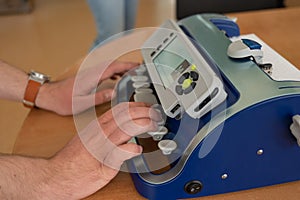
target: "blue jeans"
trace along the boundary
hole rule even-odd
[[[87,1],[92,12],[96,23],[97,32],[97,36],[94,42],[93,48],[105,40],[114,35],[122,32],[128,30],[133,29],[135,25],[136,16],[138,0],[87,0]]]

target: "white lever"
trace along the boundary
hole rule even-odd
[[[160,127],[159,127],[158,131],[152,132],[147,132],[151,137],[152,135],[153,140],[156,141],[160,141],[163,137],[165,135],[168,133],[168,129],[166,127],[162,126]]]
[[[172,153],[177,147],[177,145],[175,141],[171,140],[163,140],[159,142],[158,145],[159,149],[161,150],[164,155],[168,155]]]
[[[162,106],[159,104],[155,104],[151,106],[153,108],[160,113],[161,113],[162,117],[162,120],[157,123],[159,126],[164,126],[166,121],[167,116],[166,115],[163,110]]]
[[[143,88],[141,87],[145,88],[149,88],[150,87],[150,83],[148,82],[136,81],[138,82],[135,82],[134,81],[133,86],[135,89],[139,88]]]
[[[137,88],[135,89],[135,93],[142,94],[149,93],[153,93],[153,90],[150,88],[146,88],[140,87],[142,88]]]
[[[137,93],[132,97],[134,97],[134,101],[137,102],[142,102],[152,104],[157,104],[157,101],[156,96],[151,93]]]
[[[140,66],[140,67],[135,70],[138,75],[143,75],[146,71],[146,67],[143,65]]]
[[[148,81],[148,77],[147,76],[137,75],[136,76],[132,76],[131,79],[133,82],[147,82]]]
[[[300,115],[296,115],[291,119],[293,119],[293,123],[291,124],[290,129],[293,135],[296,137],[299,148],[300,146]]]

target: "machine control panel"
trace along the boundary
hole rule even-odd
[[[184,113],[186,113],[193,118],[200,118],[208,112],[213,109],[225,100],[227,96],[227,94],[224,89],[223,84],[218,75],[213,71],[211,67],[176,23],[171,20],[168,20],[158,29],[154,33],[144,44],[142,47],[142,53],[149,76],[155,89],[156,93],[165,113],[172,118],[179,117]]]

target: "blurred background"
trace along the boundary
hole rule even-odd
[[[56,77],[81,58],[85,56],[89,50],[97,34],[95,22],[90,8],[85,0],[0,0],[0,59],[5,61],[26,71],[33,69],[50,75]],[[197,12],[209,12],[218,11],[231,12],[248,10],[242,7],[239,7],[227,10],[217,10],[223,6],[218,3],[222,0],[203,1],[199,1],[187,0],[139,0],[137,10],[135,27],[140,27],[159,26],[164,20],[181,18],[190,14]],[[14,142],[22,123],[29,111],[20,103],[16,103],[0,100],[0,153],[11,153]],[[283,7],[300,6],[300,0],[287,0],[283,2],[279,0],[272,0],[274,4],[260,7],[266,9],[278,7]],[[260,9],[250,5],[245,8]],[[194,5],[193,2],[200,2],[201,5]],[[232,0],[230,1],[245,2],[238,0]]]

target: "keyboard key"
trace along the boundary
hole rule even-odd
[[[156,96],[150,93],[145,93],[143,94],[135,94],[134,97],[134,101],[137,102],[142,102],[152,104],[157,104],[157,101]]]
[[[133,82],[147,82],[148,81],[148,77],[146,76],[142,76],[136,75],[138,76],[132,76],[131,79]]]
[[[149,88],[150,87],[150,83],[148,82],[134,82],[133,85],[134,88]]]

